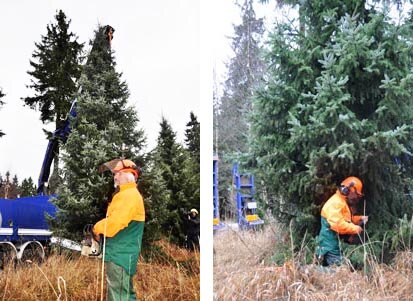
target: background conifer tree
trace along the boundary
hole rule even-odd
[[[200,156],[200,124],[197,119],[197,116],[192,112],[190,112],[190,121],[186,124],[187,128],[185,131],[185,141],[186,147],[193,157],[195,162],[199,164]]]
[[[36,190],[36,186],[33,181],[31,177],[25,179],[24,178],[20,187],[21,195],[21,197],[29,196],[33,196],[37,194]]]
[[[185,131],[185,136],[186,150],[188,155],[185,164],[184,172],[185,186],[185,194],[188,200],[189,207],[197,209],[199,212],[200,203],[199,205],[200,199],[200,124],[198,121],[196,116],[191,111],[190,116],[190,120],[187,124],[187,128]]]
[[[61,127],[70,108],[75,93],[77,89],[76,82],[80,75],[81,71],[81,56],[83,44],[78,43],[76,35],[69,30],[71,21],[67,19],[63,11],[59,10],[55,16],[56,24],[47,24],[47,34],[41,37],[41,42],[35,43],[36,49],[33,53],[30,63],[34,70],[26,72],[31,76],[31,83],[27,86],[35,91],[35,95],[22,98],[25,104],[40,111],[40,120],[44,123],[54,122],[56,129]],[[50,180],[53,192],[59,182],[58,168],[59,162],[59,145],[55,150],[54,165],[53,174]],[[49,140],[51,133],[46,131]]]
[[[14,199],[20,196],[20,188],[18,179],[17,175],[12,176],[10,172],[8,170],[5,174],[5,177],[1,177],[1,174],[0,177],[0,196],[1,198],[10,199]]]
[[[143,244],[147,245],[149,243],[160,239],[164,237],[169,237],[170,233],[168,231],[164,231],[163,226],[166,222],[168,215],[167,204],[171,203],[171,192],[167,189],[165,181],[162,175],[162,169],[158,163],[160,160],[156,157],[159,155],[155,152],[151,152],[146,159],[146,163],[139,186],[143,193],[146,219],[145,222],[145,229],[143,239]]]
[[[185,150],[183,146],[176,142],[176,134],[173,130],[169,122],[163,117],[160,124],[161,128],[159,133],[157,146],[154,151],[154,162],[160,169],[160,173],[165,184],[165,187],[169,194],[169,200],[166,204],[166,215],[163,219],[162,226],[162,231],[176,243],[183,243],[185,239],[185,221],[187,212],[191,209],[193,205],[190,199],[186,193],[186,186],[191,179],[190,170],[188,167],[189,161],[189,153]],[[196,204],[199,208],[199,197]]]
[[[263,19],[256,17],[252,0],[243,0],[240,5],[238,1],[237,3],[241,13],[241,24],[234,25],[234,35],[231,39],[231,47],[234,53],[227,66],[228,70],[227,77],[223,85],[223,94],[214,105],[214,117],[215,129],[214,149],[219,157],[219,168],[220,172],[219,181],[220,209],[226,214],[227,211],[232,211],[233,203],[229,192],[232,185],[232,165],[242,157],[248,150],[248,138],[250,126],[250,116],[252,109],[252,99],[255,90],[260,84],[264,75],[265,66],[262,54],[262,40],[265,29]]]

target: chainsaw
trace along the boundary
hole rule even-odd
[[[88,224],[84,226],[83,232],[84,238],[81,242],[81,255],[86,256],[101,257],[103,246],[103,235],[100,235],[100,237],[99,241],[96,241],[93,234],[93,224]]]

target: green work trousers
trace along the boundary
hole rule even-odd
[[[119,266],[112,262],[106,262],[107,289],[107,301],[136,301],[136,295],[133,289],[132,279],[132,275],[129,275],[123,267]]]

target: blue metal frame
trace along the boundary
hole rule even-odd
[[[254,208],[246,209],[246,203],[248,203],[248,199],[251,202],[255,202],[254,196],[255,194],[254,176],[250,174],[240,174],[238,169],[239,167],[237,162],[233,166],[233,183],[235,190],[234,198],[236,203],[237,211],[237,217],[238,224],[240,229],[248,228],[252,228],[256,226],[264,223],[264,221],[259,218],[253,221],[248,221],[246,217],[247,213],[247,210],[250,210],[249,214],[256,214],[256,209]],[[246,181],[242,180],[246,179]]]

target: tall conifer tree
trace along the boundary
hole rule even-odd
[[[214,142],[220,161],[219,194],[224,198],[221,202],[221,209],[230,210],[233,208],[233,200],[230,199],[230,190],[232,178],[232,164],[248,151],[248,138],[250,126],[250,116],[252,109],[252,99],[255,90],[261,83],[265,68],[262,50],[262,40],[265,29],[263,19],[256,17],[253,5],[253,0],[243,0],[241,4],[237,4],[241,12],[241,24],[234,25],[234,35],[231,39],[231,47],[234,53],[227,66],[228,70],[227,78],[224,83],[223,88],[223,94],[214,106],[215,138]]]
[[[193,112],[190,112],[190,121],[186,124],[187,128],[185,131],[185,140],[186,146],[188,150],[194,158],[195,162],[199,163],[200,155],[200,124],[197,119],[197,118]]]
[[[190,205],[190,207],[199,210],[200,204],[200,124],[198,121],[196,116],[191,111],[190,116],[190,120],[187,124],[187,130],[186,128],[185,133],[186,150],[188,155],[185,163],[184,176],[184,184],[185,194]]]
[[[176,242],[183,243],[185,238],[185,222],[186,214],[192,205],[185,193],[185,187],[188,175],[186,165],[188,161],[188,154],[184,148],[176,141],[176,134],[173,130],[169,122],[163,117],[160,124],[161,128],[158,138],[158,143],[154,154],[155,162],[161,170],[160,172],[166,188],[169,193],[170,198],[168,203],[166,203],[166,216],[163,220],[162,228],[164,233],[169,235]]]
[[[35,96],[30,96],[22,98],[25,104],[40,111],[40,120],[44,123],[54,122],[56,129],[62,126],[69,110],[75,93],[77,89],[76,82],[80,75],[81,71],[81,55],[83,47],[77,40],[77,36],[69,30],[71,21],[67,19],[63,11],[59,10],[55,16],[56,24],[47,24],[47,34],[41,37],[41,42],[35,43],[36,49],[33,53],[30,63],[34,70],[26,72],[31,76],[31,84],[27,86],[35,91]],[[54,177],[55,186],[58,185],[59,145],[55,150],[53,178]],[[51,138],[49,132],[47,132],[48,138]]]

